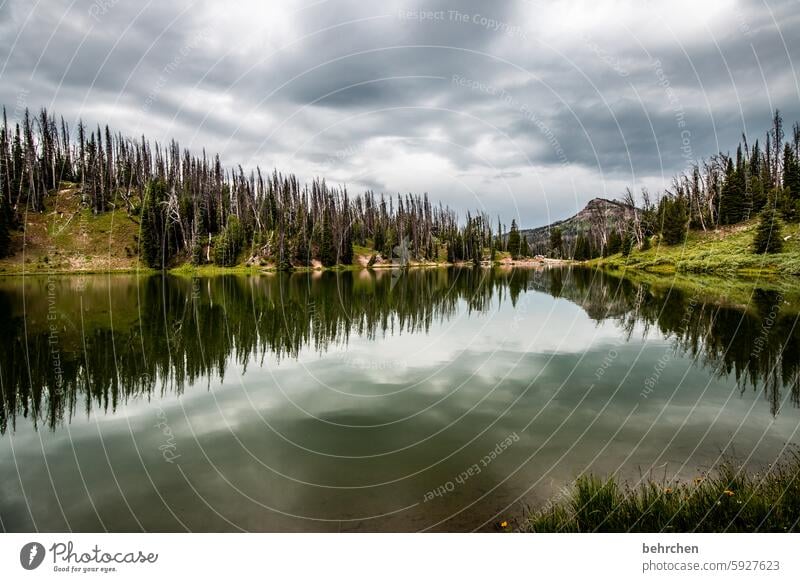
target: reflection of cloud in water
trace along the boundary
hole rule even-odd
[[[45,398],[24,389],[24,378],[12,376],[20,369],[4,361],[2,372],[11,408],[48,422],[53,430],[38,430],[22,415],[9,416],[15,456],[11,455],[9,434],[0,438],[0,471],[15,476],[15,461],[39,529],[64,530],[67,526],[45,473],[46,458],[69,525],[79,530],[102,529],[91,503],[98,509],[104,527],[121,530],[157,530],[200,529],[317,530],[362,529],[417,530],[444,521],[443,529],[472,529],[518,498],[540,503],[587,467],[603,473],[619,470],[629,479],[662,464],[688,478],[727,448],[758,463],[771,460],[798,425],[796,408],[763,403],[762,384],[742,392],[734,374],[717,374],[717,367],[780,365],[791,372],[794,362],[779,359],[774,338],[754,357],[740,344],[726,354],[716,349],[756,335],[759,316],[706,302],[687,324],[680,294],[668,296],[611,278],[562,277],[558,300],[548,295],[550,273],[527,271],[495,276],[469,271],[451,276],[419,271],[402,278],[390,295],[384,292],[389,278],[353,287],[339,278],[321,277],[316,290],[308,277],[258,279],[241,286],[238,278],[215,278],[199,288],[204,295],[192,304],[188,282],[167,280],[167,288],[140,282],[147,321],[136,319],[136,280],[112,283],[113,320],[126,323],[110,332],[107,305],[89,302],[84,318],[88,336],[117,344],[117,361],[108,350],[84,356],[66,331],[62,339],[66,372],[76,374],[61,400],[49,398],[46,375],[41,377]],[[466,470],[512,432],[522,437],[477,476],[442,497],[423,503],[424,494]],[[14,479],[2,480],[0,508],[7,529],[32,530],[20,484]],[[348,357],[367,361],[406,360],[409,366],[361,368],[344,364],[335,346],[346,343]],[[4,283],[0,292],[10,330],[19,322],[17,292]],[[173,465],[163,460],[161,422],[167,422],[181,457]],[[145,346],[148,374],[160,381],[144,385],[123,376],[130,369],[141,379],[140,344]],[[646,399],[641,391],[666,352],[671,354]],[[32,353],[47,346],[37,341],[36,318],[32,316],[28,341]],[[597,301],[611,305],[615,317],[599,322],[585,315],[602,313]],[[86,293],[109,294],[103,280],[89,282]],[[770,331],[796,341],[780,318]],[[675,351],[675,333],[696,351]],[[61,309],[69,318],[71,294],[63,294]],[[167,313],[177,321],[159,322],[151,313]],[[312,298],[315,319],[302,318]],[[524,301],[526,317],[513,327]],[[367,518],[410,507],[394,516]],[[792,396],[792,391],[778,393],[779,403]]]

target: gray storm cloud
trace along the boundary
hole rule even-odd
[[[789,122],[800,118],[800,90],[794,64],[797,60],[800,13],[794,2],[494,2],[394,2],[373,4],[341,1],[207,3],[203,2],[138,3],[119,0],[25,2],[9,0],[0,7],[0,99],[13,119],[25,108],[47,107],[74,124],[80,116],[89,123],[109,124],[127,134],[179,140],[186,147],[220,153],[227,165],[278,167],[307,179],[319,175],[357,190],[371,188],[391,193],[426,190],[432,197],[462,209],[479,207],[530,227],[570,214],[594,196],[618,196],[625,186],[659,189],[694,159],[731,148],[744,131],[751,139],[764,134],[773,108],[780,108]]]

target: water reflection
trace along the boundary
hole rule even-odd
[[[0,526],[9,531],[257,530],[262,531],[393,531],[490,529],[494,520],[519,514],[522,504],[539,505],[558,495],[558,490],[586,469],[633,479],[651,470],[691,479],[728,452],[757,467],[775,460],[799,431],[797,401],[797,289],[776,285],[697,279],[654,278],[637,281],[584,270],[436,269],[200,278],[115,276],[0,279],[0,378],[4,403],[0,446]]]
[[[170,276],[6,279],[0,283],[0,378],[4,403],[0,411],[0,431],[14,430],[20,416],[53,429],[78,413],[112,412],[134,397],[159,398],[167,392],[181,393],[186,385],[223,377],[233,361],[245,372],[249,366],[261,366],[266,358],[297,359],[304,350],[323,352],[335,349],[347,354],[348,339],[355,336],[369,340],[394,335],[427,333],[434,323],[443,324],[462,312],[468,317],[498,309],[505,303],[515,306],[524,293],[544,293],[578,304],[593,321],[615,320],[627,339],[639,328],[644,336],[669,337],[677,353],[695,359],[722,377],[734,377],[740,390],[763,390],[772,414],[777,414],[787,393],[796,406],[799,394],[800,349],[796,307],[782,290],[753,288],[749,304],[741,305],[671,284],[652,285],[583,269],[506,270],[434,269],[403,272],[377,271],[199,278]],[[349,359],[352,369],[384,366],[383,361]],[[524,329],[508,333],[525,334]]]

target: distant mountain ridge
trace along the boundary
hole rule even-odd
[[[531,229],[520,229],[520,235],[526,238],[532,250],[538,253],[545,254],[549,247],[550,231],[555,228],[560,228],[565,246],[571,247],[579,232],[588,235],[588,233],[601,230],[609,232],[615,229],[620,230],[623,224],[633,219],[635,208],[620,201],[596,197],[589,201],[585,207],[576,214],[568,218],[543,226]]]

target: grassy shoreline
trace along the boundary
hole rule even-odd
[[[686,273],[722,275],[726,276],[737,275],[757,277],[800,276],[800,224],[788,224],[783,229],[782,236],[786,237],[782,253],[764,255],[752,253],[752,244],[758,220],[751,221],[713,231],[690,231],[683,244],[671,246],[655,245],[647,250],[634,249],[627,257],[620,253],[587,261],[583,264],[614,270],[630,270],[664,274]]]
[[[26,260],[17,255],[0,259],[0,277],[9,276],[89,275],[100,274],[154,274],[162,271],[145,266],[135,257],[125,262],[118,262],[110,266],[102,266],[103,258],[98,256],[91,257],[89,261],[90,267],[66,267],[61,263],[52,262],[48,259]],[[376,251],[370,251],[365,254],[357,254],[352,264],[342,264],[326,267],[320,265],[306,266],[296,266],[286,272],[301,273],[309,273],[329,271],[337,271],[388,270],[402,268],[414,269],[460,267],[473,267],[472,263],[453,263],[445,261],[411,261],[403,266],[388,262],[382,262],[371,265],[367,264]],[[244,275],[271,274],[279,272],[276,266],[271,264],[260,265],[240,263],[233,266],[221,266],[211,263],[196,265],[186,262],[169,267],[164,272],[175,275],[208,276],[227,274],[240,274]],[[544,261],[529,259],[514,261],[508,260],[491,262],[485,261],[478,266],[483,268],[502,267],[517,267],[522,268],[572,264],[572,261],[548,259]]]
[[[576,533],[599,532],[797,532],[800,528],[800,455],[796,449],[791,449],[784,459],[760,472],[747,471],[726,460],[713,473],[700,475],[690,482],[678,482],[645,478],[634,488],[614,477],[603,479],[591,474],[579,477],[561,500],[529,515],[519,529],[526,532],[567,532]]]

